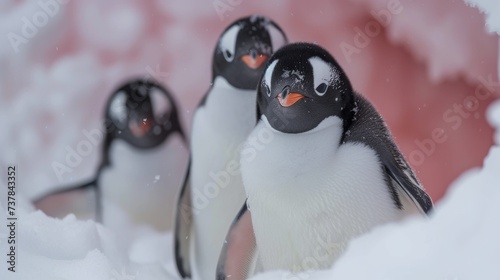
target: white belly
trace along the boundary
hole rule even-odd
[[[167,141],[154,149],[142,150],[132,147],[122,140],[115,140],[110,148],[110,159],[111,165],[103,170],[99,179],[99,184],[104,198],[103,215],[105,224],[114,224],[113,217],[109,212],[116,206],[124,210],[129,218],[135,223],[151,225],[160,230],[171,230],[177,195],[183,180],[188,158],[188,151],[178,134],[170,136]]]
[[[239,167],[240,147],[255,124],[255,91],[245,91],[228,88],[223,89],[217,88],[217,92],[212,91],[204,107],[199,108],[194,116],[191,148],[192,152],[191,175],[192,199],[195,210],[193,214],[194,226],[194,270],[193,275],[195,279],[212,279],[215,275],[215,269],[224,240],[230,226],[237,213],[242,206],[246,198],[243,187]]]
[[[405,214],[397,209],[385,184],[378,159],[373,150],[360,144],[347,144],[337,147],[341,136],[341,124],[339,119],[331,118],[324,121],[334,123],[329,127],[312,133],[296,134],[285,134],[278,132],[273,132],[272,140],[265,144],[263,150],[257,152],[255,157],[248,160],[242,159],[242,174],[248,198],[260,259],[265,270],[276,269],[284,269],[296,271],[330,267],[346,247],[349,240],[371,229],[376,225],[400,219]],[[250,135],[255,135],[263,129],[268,129],[264,122],[260,122]]]

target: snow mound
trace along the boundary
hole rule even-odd
[[[500,35],[500,3],[496,0],[465,0],[466,3],[472,6],[477,8],[486,14],[486,26],[490,32],[495,32]]]
[[[487,118],[490,124],[494,127],[496,127],[496,131],[494,136],[494,140],[497,145],[500,145],[500,100],[498,100],[493,103],[490,106],[487,112]]]
[[[62,219],[57,219],[46,216],[42,211],[28,212],[20,209],[16,226],[16,256],[15,273],[7,269],[10,265],[5,257],[4,252],[10,252],[6,241],[11,231],[5,225],[0,228],[0,250],[3,256],[0,268],[0,279],[48,279],[98,279],[128,280],[151,279],[176,279],[173,265],[172,250],[172,233],[160,233],[151,229],[139,228],[131,228],[126,232],[118,234],[90,220],[85,221],[77,220],[75,216],[71,214]],[[130,242],[121,242],[126,238],[118,235],[141,235]],[[0,220],[6,221],[6,210],[0,202]]]

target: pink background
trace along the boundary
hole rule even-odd
[[[355,89],[372,101],[385,119],[398,144],[435,202],[442,197],[448,185],[463,171],[480,164],[492,143],[492,130],[484,119],[485,108],[500,94],[496,87],[489,97],[475,104],[471,98],[481,86],[480,79],[497,81],[498,37],[486,32],[483,15],[459,1],[410,0],[302,1],[177,1],[85,0],[60,4],[27,42],[14,47],[8,39],[10,33],[22,35],[23,17],[32,22],[43,9],[36,1],[10,1],[0,3],[0,143],[1,165],[16,163],[20,168],[20,180],[28,195],[36,195],[53,186],[85,178],[93,174],[99,158],[99,149],[94,149],[72,173],[58,179],[50,165],[55,161],[64,162],[67,146],[74,147],[83,139],[82,129],[89,130],[98,127],[105,102],[112,90],[129,77],[155,78],[167,86],[177,98],[185,126],[189,130],[191,118],[196,105],[210,85],[212,52],[220,32],[236,18],[256,13],[270,17],[284,29],[291,42],[302,41],[316,42],[330,51],[347,73]],[[356,47],[357,28],[375,32],[362,46],[358,44],[357,53],[346,56],[340,47],[348,44]],[[447,137],[443,143],[433,142],[427,156],[417,143],[429,139],[436,128]],[[388,11],[388,4],[397,7],[398,13],[392,13],[385,27],[376,22],[370,12]],[[454,104],[469,106],[470,113],[463,116],[453,112]],[[214,4],[229,6],[223,15],[218,13]],[[443,115],[455,118],[447,121]]]

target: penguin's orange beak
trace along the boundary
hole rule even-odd
[[[257,56],[249,54],[241,57],[241,59],[248,67],[252,69],[256,69],[259,68],[267,59],[268,57],[269,56],[264,54],[256,55]]]
[[[299,93],[290,93],[283,98],[281,92],[277,97],[278,100],[281,106],[285,107],[289,107],[293,105],[301,99],[305,96]]]
[[[139,121],[130,121],[129,126],[129,128],[133,134],[137,137],[141,137],[145,135],[150,129],[152,125],[152,122],[150,118],[146,118]]]

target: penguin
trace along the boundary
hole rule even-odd
[[[220,257],[217,270],[217,279],[245,279],[257,271],[282,270],[297,272],[313,269],[329,269],[344,251],[349,241],[379,225],[399,221],[411,215],[427,215],[433,208],[432,201],[397,147],[383,119],[367,99],[353,90],[348,77],[333,57],[321,47],[310,43],[294,43],[286,46],[277,51],[268,62],[264,73],[259,82],[257,97],[257,124],[250,134],[246,143],[241,152],[241,173],[247,200],[236,217],[227,236]]]
[[[181,277],[196,279],[210,279],[215,276],[217,261],[226,234],[234,217],[245,200],[245,195],[239,171],[239,150],[255,124],[256,112],[256,90],[259,79],[272,52],[287,43],[287,37],[279,26],[271,20],[262,16],[249,16],[235,21],[227,27],[219,38],[213,54],[212,69],[212,84],[200,103],[193,117],[190,149],[191,155],[189,170],[179,198],[176,221],[174,248],[177,269]]]
[[[151,225],[160,230],[172,228],[178,191],[183,179],[183,174],[188,161],[188,150],[185,146],[186,139],[179,120],[176,104],[171,94],[161,85],[153,81],[137,79],[121,85],[110,97],[105,108],[105,120],[101,135],[95,131],[93,136],[96,141],[103,137],[101,161],[95,176],[86,182],[73,186],[58,189],[42,196],[35,201],[35,206],[52,214],[66,214],[70,211],[80,213],[82,218],[95,218],[105,224],[111,223],[113,218],[108,215],[118,207],[124,209],[127,215],[134,223]]]

